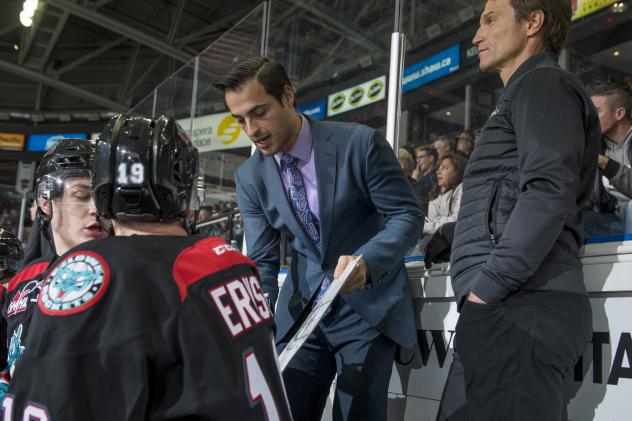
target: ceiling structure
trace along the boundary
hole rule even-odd
[[[29,125],[45,122],[98,121],[106,119],[114,112],[127,110],[147,95],[165,79],[203,50],[262,2],[253,0],[41,0],[30,28],[21,27],[18,18],[22,5],[22,0],[3,0],[3,12],[0,16],[0,84],[3,94],[0,98],[0,121],[22,122]],[[394,27],[394,0],[273,0],[268,51],[286,66],[297,86],[299,95],[329,84],[388,65],[390,35]],[[402,28],[408,35],[407,47],[411,51],[458,30],[459,26],[476,18],[480,12],[480,2],[468,0],[404,0]],[[220,56],[231,60],[230,53]],[[232,58],[240,53],[237,47]]]
[[[20,26],[18,18],[22,5],[22,0],[3,0],[3,12],[0,16],[0,84],[3,94],[0,100],[0,121],[15,120],[45,121],[98,120],[109,117],[101,115],[114,111],[125,111],[183,64],[188,61],[260,3],[256,0],[225,1],[221,0],[41,0],[31,28]]]

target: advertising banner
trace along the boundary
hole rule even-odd
[[[54,145],[60,140],[64,138],[69,138],[86,139],[88,138],[86,133],[66,133],[64,134],[32,134],[28,136],[27,151],[32,152],[44,152]]]
[[[25,135],[16,133],[0,133],[0,149],[21,151],[24,149],[25,143]]]
[[[402,89],[404,93],[408,92],[421,86],[458,70],[460,66],[460,44],[455,44],[447,49],[414,64],[404,69]]]
[[[298,105],[296,108],[297,112],[304,114],[311,117],[316,120],[323,120],[326,116],[327,103],[325,99],[321,99],[304,104]]]
[[[563,419],[576,421],[611,420],[617,421],[631,419],[628,408],[632,389],[632,326],[630,322],[630,309],[632,305],[632,296],[608,296],[608,292],[603,292],[604,297],[591,297],[594,330],[591,343],[587,347],[581,359],[568,371],[565,381],[565,391],[568,415]],[[416,301],[419,320],[423,321],[417,333],[419,346],[416,350],[409,365],[395,365],[389,387],[390,405],[405,408],[405,413],[389,417],[389,421],[405,419],[435,419],[439,403],[452,360],[456,325],[458,318],[455,302],[431,300],[422,304]],[[430,294],[449,295],[450,287],[436,277],[425,282],[424,291]],[[612,265],[599,265],[602,274],[612,269]]]
[[[572,3],[572,20],[579,19],[602,9],[617,2],[614,0],[573,0]]]
[[[202,116],[193,119],[192,132],[189,131],[190,119],[183,119],[177,120],[181,127],[185,130],[200,153],[212,151],[246,147],[250,147],[252,143],[246,134],[233,116],[229,112]]]
[[[386,75],[379,77],[328,96],[327,116],[332,116],[365,106],[366,105],[380,101],[385,98],[386,84]]]

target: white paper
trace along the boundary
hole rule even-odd
[[[316,327],[325,314],[333,301],[337,296],[340,290],[347,281],[349,277],[358,266],[358,262],[362,256],[356,256],[346,267],[340,277],[334,279],[329,286],[320,300],[307,317],[297,332],[282,352],[279,358],[280,366],[282,372],[290,361]]]

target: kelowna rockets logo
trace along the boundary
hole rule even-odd
[[[44,313],[56,315],[73,314],[91,306],[103,295],[109,281],[109,271],[106,264],[99,255],[84,253],[68,256],[52,271],[43,284],[40,299],[40,308]]]

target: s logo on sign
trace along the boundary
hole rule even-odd
[[[230,144],[236,141],[240,134],[241,129],[235,118],[231,115],[227,115],[219,124],[217,130],[217,134],[220,140],[224,144]]]

